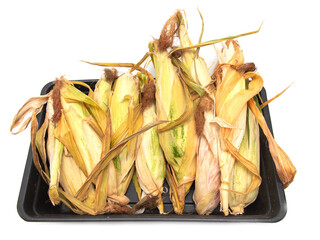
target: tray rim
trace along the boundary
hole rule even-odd
[[[32,150],[30,145],[20,188],[17,204],[17,211],[19,216],[24,220],[28,222],[89,222],[112,221],[123,221],[130,222],[137,221],[141,222],[146,221],[158,222],[156,221],[181,222],[245,222],[249,223],[250,222],[273,223],[281,221],[286,216],[287,210],[286,198],[283,186],[276,173],[275,183],[276,191],[279,198],[279,210],[271,217],[261,215],[241,215],[241,218],[230,215],[226,217],[224,216],[211,214],[207,216],[186,214],[180,215],[175,214],[161,215],[160,214],[126,215],[115,214],[109,215],[99,215],[95,216],[87,215],[72,215],[72,217],[64,216],[62,215],[58,217],[35,217],[28,213],[24,207],[27,187],[30,173],[33,162],[32,155]],[[271,119],[268,105],[264,109],[266,121],[271,132],[273,134]],[[40,94],[45,95],[53,85],[53,81],[46,84],[42,89]],[[82,80],[74,80],[91,84],[95,84],[99,79],[84,79]],[[261,91],[267,99],[266,89],[263,87]],[[256,216],[256,218],[252,217]]]

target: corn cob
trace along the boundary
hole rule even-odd
[[[150,43],[149,48],[152,53],[152,58],[156,74],[156,93],[157,119],[164,120],[175,121],[174,123],[163,128],[158,128],[160,145],[165,155],[167,161],[170,165],[177,188],[176,192],[179,199],[175,198],[170,186],[171,198],[175,213],[182,214],[184,207],[184,202],[185,196],[188,192],[195,178],[196,164],[196,153],[197,137],[195,131],[195,123],[193,115],[193,105],[186,87],[179,78],[168,54],[167,49],[172,46],[173,37],[178,21],[176,14],[168,20],[163,29],[159,40]]]
[[[244,212],[244,208],[253,202],[254,202],[258,194],[259,188],[257,188],[251,192],[245,195],[252,181],[252,173],[244,166],[240,162],[236,161],[234,165],[231,177],[230,188],[229,205],[232,211],[232,214],[241,214]],[[253,114],[247,107],[247,120],[245,134],[239,149],[239,153],[245,158],[254,164],[259,171],[260,165],[260,154],[259,127],[258,123]]]
[[[165,176],[165,160],[159,142],[159,138],[155,127],[143,133],[139,138],[140,139],[138,152],[136,162],[136,171],[139,184],[143,191],[142,196],[145,194],[150,194],[154,196],[158,196],[159,200],[158,208],[160,213],[164,212],[162,199],[161,198],[162,189]],[[156,113],[156,109],[154,96],[155,92],[155,87],[153,82],[151,82],[147,84],[146,83],[143,94],[142,106],[144,125],[155,122],[157,118]]]

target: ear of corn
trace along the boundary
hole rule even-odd
[[[183,213],[185,195],[187,194],[195,178],[196,162],[196,153],[197,137],[195,131],[195,122],[193,116],[188,116],[185,120],[177,122],[177,118],[181,120],[187,111],[193,113],[193,104],[185,85],[181,82],[171,61],[166,50],[169,46],[163,43],[167,40],[171,38],[170,34],[174,34],[177,21],[176,15],[167,21],[159,40],[154,42],[149,45],[151,52],[153,53],[152,58],[155,67],[156,77],[156,97],[157,115],[158,119],[163,120],[176,121],[176,125],[168,130],[159,132],[159,141],[162,149],[168,162],[174,171],[178,196],[179,199],[174,199],[171,193],[171,199],[173,203],[175,212],[179,214]]]
[[[234,68],[233,64],[240,66],[244,63],[243,55],[237,42],[233,40],[224,43],[222,51],[217,51],[219,58],[220,64],[228,64],[223,66],[221,80],[217,82],[216,101],[216,107],[217,115],[232,125],[233,125],[233,128],[222,128],[220,135],[221,149],[219,152],[219,159],[221,171],[221,187],[220,191],[221,205],[221,209],[225,215],[229,215],[229,187],[232,170],[234,165],[235,157],[237,154],[245,132],[247,107],[247,101],[258,93],[261,89],[263,85],[263,81],[261,77],[256,74],[252,73],[245,74],[243,70]],[[252,185],[259,186],[261,179],[255,167],[254,169],[256,181],[253,181]],[[249,83],[248,89],[246,89],[245,83],[245,79],[252,77],[255,79]],[[239,153],[238,159],[245,160]]]
[[[134,121],[133,111],[134,107],[138,105],[139,101],[139,83],[138,78],[130,73],[125,73],[118,78],[115,83],[114,92],[111,99],[110,108],[112,131],[114,134],[117,130],[126,119],[128,119],[128,135],[133,134],[134,130],[134,126],[137,122]],[[131,180],[134,168],[135,150],[136,139],[132,139],[120,154],[113,160],[116,171],[117,184],[118,194],[120,196],[124,196],[127,190],[129,184]]]
[[[56,125],[54,132],[54,136],[62,142],[69,154],[65,154],[63,158],[63,164],[67,163],[71,164],[73,159],[80,169],[81,173],[74,164],[72,169],[67,169],[64,166],[64,183],[68,182],[70,184],[61,184],[66,186],[73,186],[73,191],[65,189],[73,198],[76,194],[74,190],[78,191],[82,185],[76,186],[75,180],[71,181],[73,173],[78,175],[77,180],[82,179],[81,184],[85,182],[86,178],[91,172],[95,166],[100,160],[103,149],[103,137],[106,127],[106,115],[100,107],[94,102],[92,98],[84,94],[71,85],[65,79],[61,79],[60,89],[56,89],[60,94],[60,99],[62,110],[61,116]],[[88,190],[85,196],[84,203],[86,206],[92,209],[94,205],[95,194],[93,185],[91,185]],[[85,178],[83,179],[81,172],[84,174]],[[54,101],[58,101],[58,99],[53,99]],[[68,157],[72,156],[72,160]]]
[[[245,195],[252,181],[253,175],[247,168],[238,161],[236,161],[234,165],[231,177],[230,187],[230,191],[229,204],[233,214],[241,214],[244,212],[244,208],[250,204],[250,203],[254,202],[258,194],[259,188],[257,188],[251,192]],[[239,150],[239,154],[240,154],[254,164],[259,171],[260,165],[260,152],[259,129],[259,125],[252,112],[247,107],[247,121],[245,133],[241,144]]]
[[[12,126],[13,129],[21,120],[26,113],[32,112],[31,120],[25,121],[22,125],[24,129],[30,121],[32,139],[31,143],[35,162],[39,172],[49,184],[49,197],[53,204],[58,204],[60,200],[69,205],[76,213],[78,208],[74,206],[76,192],[86,180],[86,176],[91,172],[95,165],[100,159],[102,148],[102,144],[101,139],[106,126],[105,120],[106,116],[102,109],[91,99],[92,92],[89,88],[89,97],[74,87],[72,83],[63,78],[56,80],[53,90],[45,96],[29,100],[17,114]],[[86,193],[83,204],[84,208],[92,208],[94,199],[94,189],[92,184]],[[46,102],[47,104],[47,110],[45,119],[43,124],[37,132],[38,125],[35,117]],[[37,153],[37,149],[43,161],[44,171],[42,169]],[[46,161],[47,157],[49,160],[50,172],[46,166]],[[45,145],[45,139],[46,131],[49,134]],[[69,198],[63,197],[63,193],[68,194]],[[83,82],[79,84],[86,86]],[[29,105],[33,103],[33,108]]]
[[[159,138],[155,127],[143,133],[139,138],[140,139],[138,152],[136,162],[136,171],[139,183],[143,191],[143,194],[150,194],[159,197],[159,201],[158,208],[160,213],[163,213],[163,205],[161,197],[162,189],[165,176],[165,160],[159,142]],[[146,84],[145,88],[142,105],[143,113],[143,119],[144,125],[154,122],[157,120],[155,101],[154,96],[155,91],[154,82]]]
[[[232,97],[245,88],[245,79],[235,70],[228,66],[223,67],[222,82],[217,86],[216,99],[216,109],[218,117],[224,118],[223,113],[224,108],[227,112],[228,109],[222,107],[229,101],[233,101]],[[220,192],[221,204],[221,209],[227,216],[229,212],[228,201],[230,178],[235,159],[227,150],[228,149],[222,147],[219,152],[219,159],[221,171],[221,188]],[[231,124],[233,124],[234,128],[226,130],[221,129],[221,143],[223,147],[224,138],[228,138],[230,142],[234,145],[236,149],[239,149],[244,133],[246,122],[246,106],[243,106],[239,115],[227,120]],[[226,43],[219,55],[219,64],[226,63],[231,63],[235,62],[239,65],[244,63],[242,52],[235,42],[228,42],[228,47]],[[220,85],[228,86],[229,87],[228,91]],[[234,54],[235,51],[238,54]]]
[[[220,182],[220,169],[219,165],[218,152],[220,148],[219,137],[219,125],[214,122],[215,117],[214,110],[214,102],[211,97],[204,95],[200,100],[196,113],[197,129],[197,133],[199,137],[199,144],[197,154],[197,169],[195,183],[195,189],[193,197],[198,214],[209,214],[216,208],[219,203],[220,198],[219,194]]]
[[[54,112],[52,99],[51,96],[48,100],[46,112],[46,118],[48,122],[46,131],[47,130],[48,134],[46,147],[49,161],[50,171],[50,179],[48,195],[53,205],[59,204],[59,196],[58,191],[60,175],[60,168],[63,150],[63,144],[59,140],[55,138],[54,133],[54,124],[52,120]],[[46,152],[40,151],[43,159]],[[38,130],[37,135],[41,133]],[[40,149],[40,147],[37,148]]]
[[[103,150],[101,155],[103,155],[110,150],[111,144],[112,129],[111,124],[110,107],[110,103],[112,96],[112,85],[113,81],[117,78],[117,70],[113,68],[112,69],[106,68],[103,74],[97,83],[94,92],[94,99],[107,115],[107,125],[103,140]],[[116,202],[125,205],[130,201],[125,197],[118,197],[117,181],[116,174],[116,170],[114,166],[114,162],[110,161],[108,165],[99,175],[96,186],[95,207],[94,207],[96,211],[102,211],[106,206],[108,200],[112,202]]]
[[[102,150],[102,139],[103,133],[106,127],[106,115],[98,105],[90,98],[72,86],[64,79],[60,90],[61,98],[61,104],[63,111],[55,129],[55,137],[59,139],[72,155],[83,172],[87,175],[91,172],[95,165],[99,162]],[[93,112],[95,112],[96,118],[94,117]],[[96,108],[95,110],[90,108]]]
[[[219,125],[213,121],[215,121],[214,98],[213,91],[206,91],[209,93],[201,97],[195,113],[196,126],[197,134],[199,138],[197,153],[197,162],[195,184],[195,189],[193,197],[196,207],[197,214],[209,214],[219,205],[220,172],[218,156],[219,142]],[[190,49],[182,52],[182,61],[186,69],[184,71],[189,73],[189,76],[204,89],[210,84],[212,80],[205,62],[199,55],[199,51]],[[184,19],[180,17],[179,34],[180,43],[181,47],[188,47],[193,45],[189,38]]]

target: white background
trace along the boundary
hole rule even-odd
[[[318,226],[319,177],[319,126],[318,101],[320,83],[319,74],[319,8],[316,1],[172,1],[39,1],[0,1],[0,69],[1,99],[1,187],[0,196],[2,236],[42,239],[74,238],[79,239],[107,239],[113,237],[127,239],[134,237],[154,239],[194,239],[205,237],[209,239],[245,239],[249,237],[263,239],[278,238],[307,237],[315,234]],[[98,78],[102,72],[101,68],[80,62],[80,60],[115,62],[137,62],[148,49],[148,42],[158,36],[165,21],[178,9],[186,10],[191,38],[196,43],[200,33],[201,21],[196,7],[201,11],[205,21],[204,41],[254,30],[264,21],[260,33],[239,39],[247,62],[253,61],[264,79],[269,99],[294,82],[288,91],[269,106],[276,140],[291,158],[298,171],[294,182],[285,190],[288,210],[286,217],[282,221],[272,224],[248,224],[159,222],[93,223],[32,223],[23,221],[16,212],[16,205],[29,145],[30,128],[16,136],[10,135],[9,128],[14,115],[28,98],[39,95],[43,85],[64,74],[69,80]],[[200,53],[210,62],[214,53],[213,46],[201,49]]]

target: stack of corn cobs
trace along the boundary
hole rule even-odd
[[[107,67],[93,90],[83,82],[69,81],[62,77],[56,80],[53,88],[48,94],[32,98],[19,110],[12,123],[11,132],[16,134],[22,131],[31,123],[31,142],[34,164],[43,179],[49,186],[48,194],[53,206],[62,202],[77,214],[138,213],[149,208],[158,209],[160,214],[165,214],[162,197],[165,179],[169,187],[170,197],[175,214],[183,214],[185,198],[194,183],[193,198],[198,215],[210,214],[220,204],[221,211],[226,215],[244,213],[244,208],[256,200],[261,180],[259,173],[259,124],[268,141],[269,148],[281,181],[286,188],[293,180],[296,170],[286,153],[278,146],[268,128],[259,103],[259,93],[263,86],[263,79],[257,74],[253,63],[245,63],[243,53],[235,38],[255,33],[260,30],[221,39],[210,41],[193,44],[188,35],[186,17],[178,10],[166,23],[159,38],[149,43],[149,52],[137,63],[90,63]],[[204,60],[199,54],[200,47],[222,42],[222,49],[215,46],[219,63],[211,76]],[[140,201],[131,207],[126,192],[132,180]],[[141,65],[148,60],[153,62],[155,77]],[[36,117],[45,106],[46,112],[44,121],[40,127]],[[75,85],[82,85],[88,89],[88,94],[81,92]],[[119,75],[115,67],[130,70]],[[176,39],[179,39],[179,46],[172,46]]]

